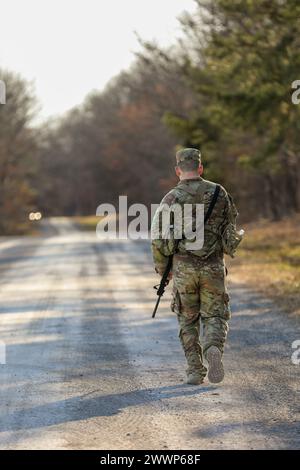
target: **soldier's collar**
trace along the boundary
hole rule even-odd
[[[201,176],[197,176],[199,177],[189,178],[183,179],[179,181],[178,185],[186,182],[201,181],[203,178]]]

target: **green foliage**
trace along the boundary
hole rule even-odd
[[[300,152],[300,107],[293,104],[291,98],[291,83],[300,77],[299,33],[300,27],[300,3],[295,0],[196,0],[197,11],[186,15],[181,19],[186,38],[183,42],[185,56],[181,63],[181,72],[195,96],[194,105],[186,116],[167,113],[164,120],[184,143],[202,147],[210,175],[212,167],[218,168],[220,175],[226,173],[226,165],[233,165],[245,172],[253,172],[264,177],[267,197],[271,199],[268,204],[275,218],[279,216],[279,210],[275,209],[276,204],[299,210],[299,184]],[[237,182],[232,181],[238,194]],[[279,183],[277,191],[273,188]]]
[[[199,143],[204,144],[206,139],[216,140],[217,134],[205,133],[210,127],[207,121],[203,127],[203,111],[214,126],[219,125],[219,129],[230,126],[232,131],[232,140],[236,138],[237,131],[249,131],[261,139],[256,149],[259,155],[250,161],[261,170],[265,168],[276,168],[276,158],[268,158],[280,152],[282,145],[286,146],[297,155],[299,151],[299,134],[300,108],[291,103],[291,82],[300,76],[299,31],[300,5],[297,1],[278,0],[270,2],[269,0],[244,1],[232,0],[211,0],[202,2],[198,1],[198,13],[203,22],[189,22],[188,18],[185,23],[186,28],[206,28],[208,38],[205,48],[200,48],[202,61],[188,61],[183,71],[198,96],[199,121],[194,115],[189,117],[185,128],[190,131],[185,137],[199,135]],[[184,123],[177,123],[178,134],[180,136]],[[172,128],[176,127],[176,121],[169,118]],[[219,132],[219,138],[223,139],[223,132]],[[205,9],[207,16],[202,16]]]

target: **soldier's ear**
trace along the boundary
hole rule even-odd
[[[175,172],[178,177],[180,177],[181,173],[181,169],[177,166],[175,168]]]
[[[204,169],[202,163],[198,168],[198,174],[201,176],[203,173]]]

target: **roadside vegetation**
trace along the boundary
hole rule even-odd
[[[230,278],[234,281],[242,282],[249,285],[267,295],[275,300],[277,305],[287,312],[300,315],[300,241],[299,237],[300,229],[300,214],[291,218],[287,218],[283,220],[275,222],[265,220],[249,224],[245,226],[246,232],[245,237],[237,253],[236,258],[227,261],[230,273]]]

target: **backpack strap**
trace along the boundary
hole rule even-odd
[[[211,215],[218,198],[220,190],[220,185],[217,184],[212,198],[204,219],[204,224],[208,221]]]

